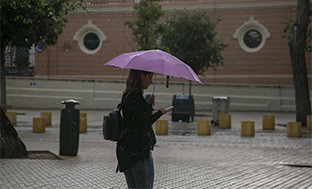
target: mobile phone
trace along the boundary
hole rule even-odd
[[[166,108],[166,110],[170,110],[170,109],[174,108],[174,106],[170,106]]]

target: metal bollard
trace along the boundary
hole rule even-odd
[[[80,111],[77,109],[75,109],[75,105],[80,103],[79,102],[72,99],[64,101],[60,102],[66,105],[66,107],[61,110],[60,131],[60,155],[76,156],[78,152],[80,128]]]
[[[80,133],[87,133],[87,119],[83,117],[80,117]]]
[[[241,136],[243,137],[245,136],[250,137],[254,137],[255,135],[255,122],[253,121],[241,121]]]
[[[263,120],[262,124],[263,126],[263,130],[275,130],[275,116],[273,115],[263,115]]]
[[[33,132],[36,133],[41,133],[45,132],[45,118],[41,118],[42,117],[38,118],[33,118]]]
[[[287,125],[287,137],[295,137],[300,138],[301,136],[301,130],[302,126],[301,122],[288,122]]]
[[[41,118],[44,118],[45,120],[45,125],[47,126],[51,126],[52,124],[52,113],[50,112],[41,112]]]
[[[87,133],[87,113],[80,113],[80,133]]]
[[[211,133],[211,120],[198,120],[197,123],[197,134],[200,135],[210,135]]]
[[[222,128],[227,129],[231,129],[231,114],[219,114],[219,127]]]
[[[307,128],[308,130],[312,130],[312,115],[307,115]]]
[[[156,134],[159,135],[168,135],[168,120],[157,120],[155,124],[156,125],[155,130]]]
[[[87,120],[87,113],[80,113],[80,118],[86,118]]]

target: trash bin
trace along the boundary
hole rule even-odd
[[[192,123],[194,120],[195,109],[193,97],[192,95],[174,95],[173,97],[172,106],[174,106],[174,107],[171,114],[172,116],[172,121],[175,122],[190,122],[190,117]]]
[[[219,114],[227,114],[229,113],[230,103],[230,99],[229,97],[221,96],[215,96],[217,97],[212,97],[213,106],[212,109],[212,117],[213,117],[212,121],[212,125],[219,125]]]
[[[76,156],[78,152],[79,141],[80,127],[80,111],[77,109],[75,109],[75,105],[80,103],[79,102],[72,99],[64,101],[60,102],[66,105],[66,107],[61,110],[60,127],[60,155],[69,156]]]

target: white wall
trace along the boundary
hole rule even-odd
[[[124,82],[108,82],[67,80],[54,80],[35,78],[31,78],[7,77],[7,104],[12,106],[12,108],[29,108],[52,109],[60,109],[66,106],[61,104],[61,100],[72,99],[78,100],[81,103],[76,107],[79,109],[111,109],[116,107],[120,100],[125,84]],[[194,95],[195,109],[198,110],[208,111],[212,109],[212,96],[227,96],[231,98],[230,111],[295,111],[294,87],[275,87],[253,86],[213,85],[193,84],[192,89],[192,94]],[[166,88],[165,83],[156,83],[156,108],[164,106],[171,106],[173,94],[188,94],[188,82],[184,83],[170,83],[169,88]],[[153,86],[144,92],[146,93],[152,93]],[[309,93],[312,94],[311,88]]]

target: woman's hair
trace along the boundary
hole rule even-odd
[[[142,91],[143,94],[142,86],[141,75],[142,74],[146,75],[145,76],[153,72],[150,72],[138,70],[131,69],[126,82],[126,89],[122,92],[126,93],[127,92],[132,92],[136,90],[141,91]]]

